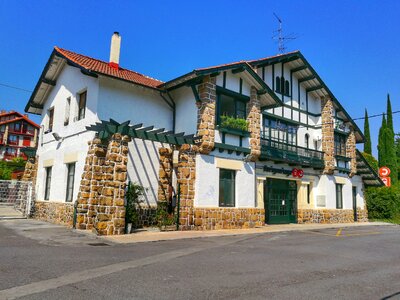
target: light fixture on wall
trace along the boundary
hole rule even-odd
[[[55,140],[61,142],[65,139],[58,134],[59,133],[53,132],[52,134]]]

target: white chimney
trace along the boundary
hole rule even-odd
[[[121,43],[121,37],[119,34],[119,32],[114,32],[111,39],[110,56],[110,58],[109,63],[110,67],[117,69],[119,68],[120,47]]]

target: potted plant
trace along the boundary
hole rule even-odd
[[[220,123],[219,128],[226,132],[240,135],[244,135],[248,134],[248,123],[245,119],[241,118],[236,118],[229,116],[222,115],[221,117],[220,115]]]

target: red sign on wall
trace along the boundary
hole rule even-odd
[[[384,183],[387,187],[390,187],[391,185],[391,178],[389,177],[383,177],[381,178]]]
[[[304,175],[304,171],[301,169],[294,168],[292,171],[292,176],[295,177],[302,178]]]
[[[379,169],[379,173],[380,177],[387,177],[389,176],[391,172],[389,168],[387,167],[382,167]]]

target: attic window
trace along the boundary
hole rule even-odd
[[[290,84],[288,80],[287,79],[286,81],[284,76],[280,77],[281,76],[276,76],[275,81],[275,92],[278,93],[283,94],[286,96],[290,96]]]
[[[87,91],[83,91],[85,92],[80,93],[78,99],[79,99],[78,108],[78,120],[81,120],[85,118],[86,105],[87,95]]]

